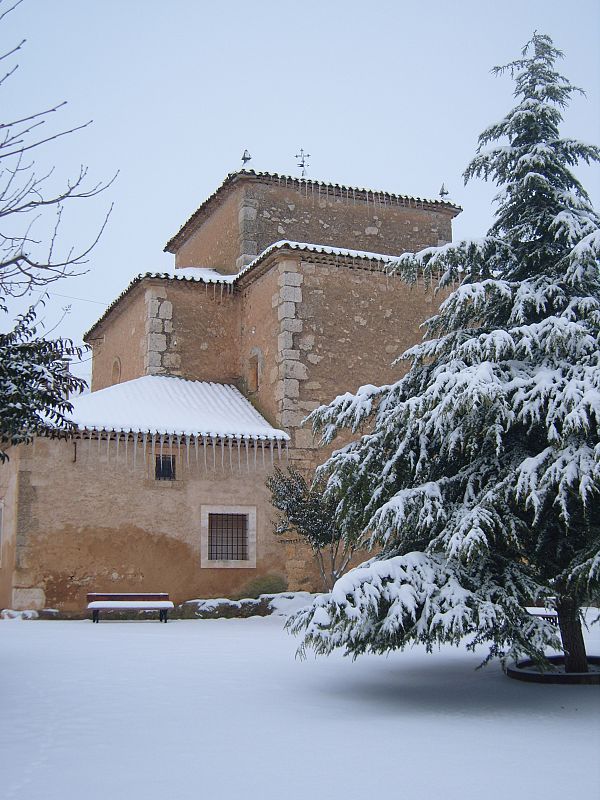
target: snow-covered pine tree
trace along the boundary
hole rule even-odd
[[[340,523],[350,520],[349,536],[359,518],[367,540],[382,549],[373,559],[339,579],[332,591],[290,621],[293,632],[304,633],[303,645],[323,654],[342,646],[347,653],[380,652],[421,641],[428,647],[467,638],[468,647],[489,642],[489,658],[528,655],[543,665],[546,646],[560,646],[554,627],[524,611],[525,603],[555,596],[567,671],[588,671],[580,617],[581,606],[598,600],[600,583],[600,224],[585,191],[569,169],[578,162],[600,161],[600,149],[558,135],[561,112],[577,89],[554,69],[561,55],[549,37],[535,33],[518,60],[493,71],[513,76],[518,103],[502,121],[481,133],[477,154],[464,177],[492,179],[500,188],[494,224],[482,240],[458,243],[402,257],[396,268],[408,279],[441,275],[440,287],[455,288],[426,325],[426,340],[401,356],[412,363],[407,375],[391,386],[361,388],[313,412],[313,423],[329,444],[342,429],[363,435],[333,454],[324,466]]]

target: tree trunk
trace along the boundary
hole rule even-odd
[[[564,596],[559,599],[556,607],[563,646],[565,653],[565,672],[573,672],[584,673],[588,672],[587,656],[584,642],[578,605],[573,598]]]

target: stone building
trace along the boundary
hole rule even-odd
[[[451,241],[451,221],[461,209],[451,204],[252,171],[231,173],[164,248],[175,256],[174,272],[139,274],[85,335],[93,351],[92,393],[73,400],[78,433],[66,439],[39,438],[10,452],[10,462],[0,467],[0,607],[78,609],[89,591],[168,591],[174,600],[237,594],[256,576],[278,575],[293,589],[314,588],[316,578],[310,554],[295,542],[281,543],[272,533],[273,512],[264,482],[273,464],[291,461],[310,471],[324,457],[302,421],[317,405],[365,383],[384,382],[399,377],[392,359],[420,337],[419,324],[437,308],[432,294],[388,274],[386,267],[399,254]]]

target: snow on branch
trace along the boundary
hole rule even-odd
[[[465,636],[472,636],[470,646],[474,647],[485,637],[492,638],[494,655],[500,655],[505,660],[524,653],[532,654],[545,646],[558,644],[555,629],[543,620],[528,615],[518,602],[498,603],[498,599],[505,593],[493,575],[483,573],[477,586],[456,565],[437,556],[412,551],[406,555],[371,561],[352,570],[340,578],[331,592],[317,598],[312,605],[301,610],[288,620],[287,627],[294,633],[304,635],[298,653],[305,657],[308,646],[323,655],[341,646],[347,655],[356,656],[364,652],[384,652],[413,643],[424,643],[429,651],[443,643],[458,644]],[[511,567],[506,565],[506,585],[515,590],[535,590],[534,586],[511,572]],[[522,624],[522,634],[516,643],[508,634],[514,625],[515,617]]]

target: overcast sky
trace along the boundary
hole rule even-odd
[[[253,169],[299,175],[294,156],[301,147],[310,154],[309,178],[424,197],[436,197],[443,181],[464,211],[454,223],[455,238],[482,235],[491,222],[493,188],[477,182],[464,187],[461,175],[475,150],[478,133],[488,124],[502,117],[512,104],[512,81],[490,75],[491,67],[514,59],[534,30],[549,34],[566,55],[560,70],[587,92],[587,98],[576,98],[566,115],[562,133],[596,143],[600,138],[600,5],[597,0],[505,0],[501,2],[430,0],[425,3],[341,0],[267,0],[220,2],[205,0],[26,0],[0,24],[3,51],[26,39],[18,60],[19,70],[2,90],[5,119],[68,101],[52,122],[57,130],[94,119],[93,126],[49,146],[38,161],[56,166],[56,176],[66,179],[86,163],[92,182],[120,174],[104,195],[71,208],[61,228],[64,246],[92,240],[110,203],[115,203],[109,225],[89,261],[87,274],[54,284],[45,314],[49,327],[59,319],[63,305],[71,304],[70,313],[52,335],[81,336],[137,273],[170,269],[174,257],[162,251],[167,240],[230,172],[240,168],[243,149],[251,151]],[[600,207],[600,172],[597,167],[578,171],[596,206]],[[77,370],[85,377],[91,366],[88,362]]]

